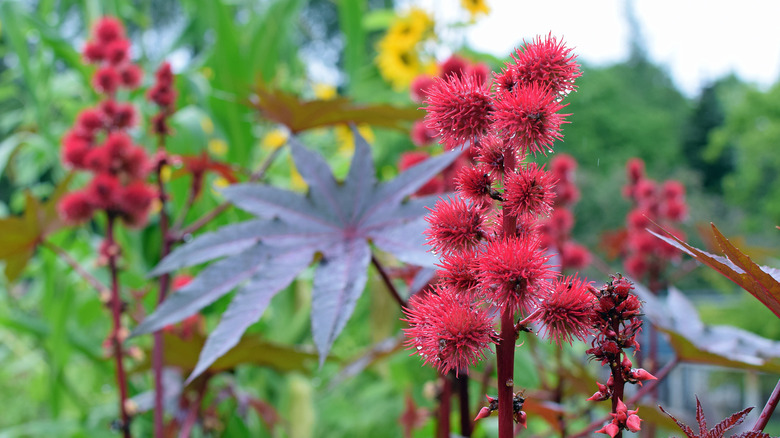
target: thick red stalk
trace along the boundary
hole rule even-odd
[[[152,363],[154,378],[154,437],[159,438],[164,437],[164,389],[162,372],[164,365],[164,341],[162,332],[158,331],[153,334],[154,339]],[[160,229],[162,241],[161,260],[170,253],[172,241],[169,232],[169,217],[167,213],[167,197],[162,176],[164,161],[160,160],[157,165],[156,170],[158,197],[161,206],[160,215]],[[159,279],[159,285],[158,306],[164,301],[170,286],[170,274],[164,274]],[[163,151],[164,136],[160,135],[158,139],[158,151]]]
[[[116,373],[117,383],[120,394],[120,401],[121,429],[125,438],[130,438],[130,417],[126,408],[126,402],[128,398],[127,383],[127,377],[125,373],[123,362],[124,353],[123,350],[123,329],[121,321],[122,309],[122,303],[119,291],[119,287],[117,261],[119,250],[114,236],[115,220],[115,215],[108,213],[107,227],[105,239],[109,254],[108,261],[111,279],[111,293],[110,308],[112,315],[113,328],[110,336],[116,365]]]
[[[471,413],[469,402],[469,378],[465,371],[456,378],[457,388],[459,398],[460,426],[461,430],[459,434],[463,437],[471,437],[473,427],[472,422],[473,416]]]
[[[498,399],[499,409],[499,438],[513,438],[513,402],[514,392],[513,379],[515,344],[517,337],[514,322],[514,312],[506,307],[501,314],[501,327],[500,338],[497,348]],[[503,229],[505,238],[516,235],[517,218],[505,209],[503,213]],[[514,171],[516,166],[515,151],[509,150],[504,157],[504,172]]]
[[[780,401],[780,380],[779,380],[768,400],[752,430],[758,432],[762,432],[772,415],[775,409]]]
[[[450,419],[452,390],[452,380],[449,374],[446,375],[440,375],[439,379],[442,384],[442,387],[438,412],[437,438],[450,438]]]

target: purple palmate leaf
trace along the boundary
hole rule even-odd
[[[188,286],[174,293],[152,314],[135,329],[134,335],[153,332],[187,317],[236,288],[238,292],[205,344],[190,380],[200,374],[238,342],[247,327],[259,319],[273,296],[284,288],[320,254],[314,275],[312,298],[312,334],[322,362],[354,310],[355,303],[365,287],[372,244],[406,262],[433,268],[437,261],[424,244],[426,206],[432,206],[437,198],[406,199],[456,159],[460,152],[439,155],[407,170],[390,182],[377,183],[370,147],[354,129],[355,152],[347,178],[342,182],[337,181],[322,156],[307,149],[295,139],[290,140],[291,153],[297,168],[310,188],[306,195],[260,184],[239,184],[226,188],[223,193],[228,201],[259,218],[242,223],[228,225],[216,231],[204,234],[175,250],[152,271],[151,275],[158,275],[219,258],[226,257],[205,268]]]

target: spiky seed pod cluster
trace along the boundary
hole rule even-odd
[[[62,159],[64,164],[78,170],[93,172],[93,178],[84,189],[66,194],[57,206],[61,215],[66,221],[73,223],[87,221],[100,209],[120,218],[129,226],[139,226],[145,223],[155,195],[155,190],[144,182],[151,167],[146,151],[138,145],[134,145],[126,130],[135,124],[137,117],[135,109],[131,104],[117,101],[114,96],[119,88],[133,89],[139,85],[142,77],[142,70],[130,61],[130,45],[121,22],[111,17],[105,17],[98,21],[93,30],[93,38],[86,43],[84,50],[85,61],[99,65],[92,82],[94,88],[104,99],[94,108],[85,109],[78,116],[72,129],[63,136]]]

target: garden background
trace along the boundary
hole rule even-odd
[[[356,141],[347,121],[370,143],[379,180],[396,177],[405,153],[422,150],[436,156],[435,148],[416,146],[410,135],[412,123],[425,115],[410,95],[411,80],[423,73],[432,74],[452,54],[498,71],[509,58],[478,52],[465,45],[465,31],[489,12],[490,3],[441,0],[438,5],[458,12],[449,23],[432,22],[410,52],[394,44],[392,28],[426,10],[390,0],[28,1],[3,0],[0,4],[0,221],[0,255],[5,271],[0,289],[0,437],[43,436],[116,436],[110,425],[117,419],[115,373],[104,342],[112,327],[104,299],[72,266],[77,263],[106,284],[110,275],[99,259],[105,221],[99,218],[77,227],[57,220],[56,203],[64,190],[84,186],[88,177],[61,164],[62,139],[81,110],[99,101],[90,83],[94,71],[81,54],[93,23],[106,14],[122,19],[132,42],[131,57],[147,73],[140,90],[124,92],[123,97],[137,106],[141,122],[132,135],[151,152],[157,142],[146,127],[155,110],[143,91],[153,83],[152,74],[166,59],[172,63],[178,95],[165,148],[172,155],[183,157],[164,172],[174,214],[185,209],[193,178],[193,159],[205,157],[202,192],[180,221],[193,223],[225,201],[220,190],[235,181],[245,181],[272,154],[275,158],[263,182],[303,193],[307,187],[284,144],[289,136],[299,133],[302,143],[323,155],[339,179],[346,176]],[[711,221],[740,248],[760,264],[777,265],[777,228],[780,223],[780,159],[775,149],[780,139],[780,86],[760,87],[732,75],[716,79],[691,96],[680,92],[664,66],[656,64],[646,54],[640,25],[628,1],[623,12],[631,33],[629,57],[617,63],[592,65],[580,58],[583,73],[565,111],[572,114],[555,152],[569,154],[579,162],[576,178],[582,197],[575,207],[574,238],[592,252],[592,263],[580,272],[599,284],[611,273],[625,271],[617,242],[632,204],[622,194],[628,159],[642,158],[649,178],[683,182],[688,212],[680,227],[693,245],[719,253],[708,231]],[[309,324],[312,269],[304,271],[289,288],[275,297],[260,321],[249,328],[236,353],[217,365],[202,398],[193,436],[273,436],[312,437],[432,435],[436,373],[406,351],[400,338],[402,314],[375,269],[369,269],[367,287],[324,365],[319,366]],[[659,396],[681,412],[692,412],[694,391],[718,418],[747,406],[763,405],[780,372],[780,322],[759,301],[714,271],[699,267],[687,256],[675,261],[666,278],[696,306],[690,315],[707,325],[728,324],[773,341],[764,350],[727,362],[679,366]],[[121,277],[130,330],[154,309],[157,285],[146,277],[160,260],[159,206],[154,206],[146,226],[118,230],[117,239],[124,250]],[[230,301],[225,297],[204,308],[188,334],[171,329],[166,345],[171,387],[179,387],[195,364],[206,333],[213,329]],[[151,336],[139,336],[127,341],[129,388],[136,412],[132,428],[137,436],[151,436]],[[546,379],[533,361],[556,356],[545,341],[527,350],[518,350],[516,385],[533,389]],[[585,345],[574,344],[565,355],[571,370],[597,372],[585,359]],[[231,207],[198,232],[210,231],[250,216]],[[290,122],[279,108],[300,108],[306,100],[326,102],[316,111]],[[529,432],[543,437],[553,433],[544,419],[529,419]],[[513,28],[505,36],[517,45],[536,36]],[[482,404],[479,378],[472,379],[472,404]],[[323,113],[335,114],[345,123],[310,122]],[[492,436],[496,427],[489,419],[473,436]],[[370,105],[372,112],[346,114],[351,105]],[[659,436],[671,425],[658,414]],[[659,354],[671,354],[673,346],[663,343]],[[776,419],[765,431],[780,434]],[[692,352],[689,362],[709,362]]]

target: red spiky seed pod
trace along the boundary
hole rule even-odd
[[[439,137],[439,142],[450,148],[478,140],[485,135],[491,125],[491,114],[493,109],[491,96],[486,86],[477,82],[474,76],[468,75],[463,77],[451,76],[448,80],[438,79],[429,89],[425,103],[427,112],[425,119],[427,126],[436,131]]]
[[[430,364],[435,367],[444,375],[451,371],[468,373],[468,368],[484,358],[493,341],[494,334],[492,316],[477,302],[472,302],[468,295],[456,292],[448,288],[435,285],[430,292],[415,295],[410,301],[409,307],[404,309],[406,317],[403,321],[410,323],[404,331],[407,337],[406,345],[422,358],[425,364]]]
[[[102,17],[95,25],[94,30],[94,34],[98,41],[104,44],[112,42],[119,39],[123,39],[125,35],[123,24],[118,19],[111,17]]]
[[[90,197],[85,193],[80,191],[65,194],[58,204],[58,211],[61,217],[68,223],[74,224],[84,222],[90,219],[94,213],[94,207],[90,201]]]
[[[434,252],[442,254],[474,248],[484,237],[484,206],[467,202],[460,198],[450,198],[439,200],[429,214],[425,218],[429,224],[429,228],[425,232],[428,239],[428,244],[432,246]]]
[[[550,90],[555,94],[560,95],[568,93],[576,88],[574,81],[582,75],[579,66],[575,61],[576,57],[568,47],[550,34],[542,40],[540,36],[528,43],[522,49],[517,49],[512,58],[515,64],[509,66],[514,72],[517,79],[520,83],[534,83]]]
[[[533,303],[536,303],[541,293],[544,282],[555,277],[556,273],[546,264],[550,257],[540,248],[538,240],[532,237],[520,238],[510,236],[503,239],[490,242],[486,247],[479,259],[477,276],[482,290],[486,292],[488,298],[494,305],[514,311],[521,310],[527,313]]]
[[[92,83],[95,89],[98,91],[108,95],[113,95],[121,82],[121,77],[114,67],[106,65],[98,69],[93,76]]]
[[[107,210],[114,210],[118,204],[121,187],[119,181],[115,176],[105,173],[98,173],[90,182],[85,191],[91,204],[100,209]]]
[[[504,201],[503,205],[511,215],[521,216],[525,215],[540,216],[546,216],[550,214],[555,195],[553,190],[555,182],[553,175],[545,170],[544,166],[540,167],[535,163],[531,163],[526,166],[522,167],[516,172],[507,172],[505,180]]]
[[[455,178],[455,185],[460,195],[479,205],[487,205],[492,202],[491,193],[493,189],[494,178],[489,168],[484,165],[479,165],[475,166],[463,166],[458,172]]]
[[[573,339],[576,338],[584,341],[590,332],[594,297],[589,290],[590,284],[575,276],[556,279],[549,288],[545,288],[541,296],[538,320],[542,323],[544,334],[559,346],[566,342],[571,344]]]
[[[492,116],[494,128],[508,137],[508,142],[511,147],[518,149],[524,154],[529,151],[534,154],[552,152],[552,146],[555,141],[563,138],[561,131],[561,124],[568,123],[564,118],[571,114],[562,114],[558,112],[566,105],[561,105],[556,99],[557,95],[535,83],[518,85],[511,92],[501,93],[494,105]]]

